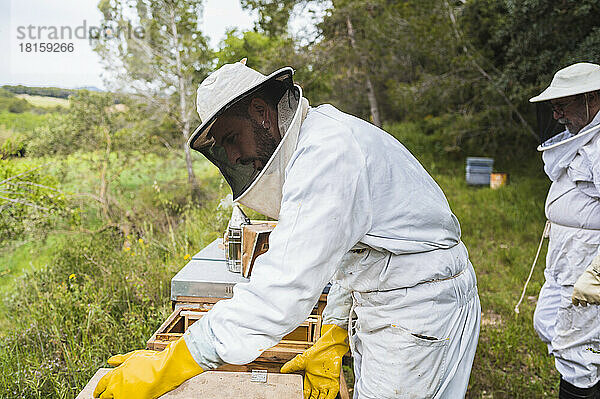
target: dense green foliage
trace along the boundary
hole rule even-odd
[[[46,121],[52,118],[54,114],[40,114],[28,112],[20,113],[0,112],[0,159],[5,159],[13,157],[19,157],[24,156],[26,152],[27,144],[31,138],[37,126],[44,125]]]
[[[373,116],[373,103],[367,96],[369,84],[373,87],[381,118],[385,121],[422,121],[444,138],[446,151],[452,156],[477,155],[485,154],[520,159],[530,157],[536,143],[535,112],[527,100],[549,84],[552,75],[559,69],[575,62],[600,62],[598,47],[600,32],[596,20],[600,10],[600,3],[596,0],[558,2],[537,0],[523,2],[480,0],[459,1],[443,0],[407,0],[390,2],[386,0],[336,0],[329,5],[321,23],[317,24],[317,37],[304,44],[295,37],[296,47],[292,52],[287,45],[269,64],[260,62],[256,64],[265,73],[271,72],[271,64],[291,63],[299,72],[296,78],[304,88],[311,103],[331,102],[346,111],[368,119]],[[265,35],[271,43],[292,37],[288,28],[289,20],[312,6],[323,6],[322,2],[314,0],[244,0],[243,5],[258,12],[257,33]],[[244,46],[245,54],[250,60],[261,57],[263,47]],[[225,49],[236,48],[236,44],[225,41]]]
[[[36,398],[41,397],[63,398],[74,397],[95,370],[110,354],[144,346],[147,339],[170,312],[169,295],[169,280],[196,250],[219,236],[227,221],[228,210],[217,208],[217,199],[225,195],[222,178],[204,161],[197,162],[197,170],[208,193],[207,206],[201,209],[192,206],[185,180],[184,162],[171,154],[146,154],[121,152],[119,157],[113,154],[112,163],[122,171],[114,180],[114,195],[128,215],[119,225],[103,223],[101,208],[95,201],[86,200],[82,195],[97,188],[99,178],[94,172],[97,162],[103,156],[101,151],[45,158],[43,168],[36,170],[37,180],[49,185],[60,178],[61,202],[55,198],[36,196],[38,205],[62,207],[74,210],[76,219],[70,211],[59,220],[60,226],[37,225],[32,214],[22,218],[29,234],[20,236],[10,235],[10,241],[0,239],[3,250],[0,260],[3,290],[0,311],[0,342],[0,397]],[[11,160],[2,165],[28,170],[33,168],[42,160],[25,158],[21,160]],[[52,232],[47,239],[34,233]],[[119,158],[137,159],[135,165]],[[125,233],[123,228],[128,221],[130,233]],[[13,230],[20,225],[14,222],[8,226]],[[5,173],[15,176],[15,172],[7,168]]]
[[[600,2],[596,0],[570,0],[557,2],[537,0],[523,2],[511,1],[473,0],[468,2],[462,11],[462,23],[474,47],[484,54],[487,59],[500,74],[497,78],[504,81],[508,92],[515,95],[529,94],[536,95],[538,89],[547,85],[556,70],[576,62],[600,62],[600,27],[596,19],[600,12]]]

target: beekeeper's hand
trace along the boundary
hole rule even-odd
[[[339,379],[341,371],[342,361],[342,357],[349,350],[348,341],[348,335],[346,330],[330,323],[329,325],[323,325],[321,331],[321,336],[313,346],[283,365],[281,369],[281,373],[289,373],[299,371],[305,371],[304,384],[304,399],[334,399],[339,391]]]
[[[101,378],[93,393],[94,398],[135,399],[151,399],[156,398],[175,388],[188,379],[204,371],[192,357],[183,338],[179,340],[172,342],[161,352],[149,350],[138,350],[122,355],[115,355],[108,359],[108,364],[112,366],[118,366]]]
[[[573,304],[587,306],[588,304],[593,305],[600,305],[600,255],[598,255],[592,262],[578,279],[575,284],[572,296],[572,300]]]

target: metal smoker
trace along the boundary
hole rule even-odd
[[[227,267],[230,272],[241,273],[242,267],[242,229],[244,225],[250,225],[251,223],[250,219],[245,214],[239,206],[236,203],[233,207],[232,215],[227,228],[224,239],[226,260]]]

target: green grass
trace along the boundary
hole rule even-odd
[[[70,107],[69,106],[69,100],[61,98],[43,96],[23,94],[20,94],[15,97],[24,99],[32,105],[37,107],[46,108],[52,108],[58,106],[66,108]]]
[[[532,327],[532,316],[535,305],[535,298],[543,281],[544,258],[543,253],[527,293],[531,298],[520,307],[520,314],[516,315],[513,310],[529,271],[544,224],[543,206],[548,184],[542,180],[515,176],[511,184],[497,191],[488,188],[476,189],[458,183],[448,184],[449,178],[440,178],[440,183],[446,190],[451,206],[461,222],[464,241],[470,252],[470,257],[478,275],[478,286],[482,304],[483,322],[479,347],[472,376],[470,397],[483,397],[484,393],[492,397],[515,398],[526,398],[543,397],[543,393],[552,393],[558,382],[558,375],[554,372],[552,359],[547,355],[545,345],[539,341]]]
[[[0,138],[7,138],[14,132],[22,133],[33,132],[33,130],[47,121],[51,114],[37,114],[29,112],[20,113],[0,112]]]
[[[0,256],[0,290],[9,288],[13,280],[29,270],[37,270],[50,261],[50,256],[52,249],[58,244],[60,235],[52,234],[42,242],[34,241],[27,241],[22,243],[9,251],[3,252]]]
[[[199,157],[195,158],[195,171],[205,191],[201,206],[192,205],[187,192],[185,165],[180,155],[134,153],[114,157],[115,178],[111,185],[117,198],[133,215],[143,233],[139,236],[124,237],[114,229],[95,235],[64,231],[53,234],[46,239],[11,247],[0,255],[0,294],[3,298],[0,316],[0,397],[73,397],[110,354],[141,348],[169,312],[169,280],[186,263],[185,255],[194,253],[222,234],[227,222],[228,213],[217,208],[218,202],[228,191],[217,170]],[[510,172],[510,185],[497,190],[467,186],[464,181],[464,159],[455,155],[450,156],[429,137],[419,134],[416,124],[393,125],[388,129],[411,150],[440,184],[461,224],[463,238],[476,271],[483,313],[480,341],[469,386],[468,398],[533,398],[556,397],[558,377],[551,358],[532,328],[532,315],[539,290],[543,281],[543,252],[518,316],[513,309],[528,273],[544,224],[543,204],[549,183],[541,171],[541,160],[533,158],[523,165],[497,163],[499,169]],[[58,159],[15,159],[10,162],[25,162],[32,165],[49,163],[45,170],[61,181],[63,190],[70,192],[93,192],[98,186],[97,154],[85,153]],[[85,222],[97,227],[100,219],[93,207],[84,205]],[[123,251],[124,243],[131,244],[131,250]]]

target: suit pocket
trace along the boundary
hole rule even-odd
[[[368,355],[373,361],[364,366],[376,368],[380,378],[375,378],[377,386],[372,388],[382,393],[380,397],[387,398],[433,398],[439,389],[447,367],[447,355],[450,341],[446,338],[441,339],[410,331],[400,326],[392,325],[374,333],[371,341],[375,352]]]

